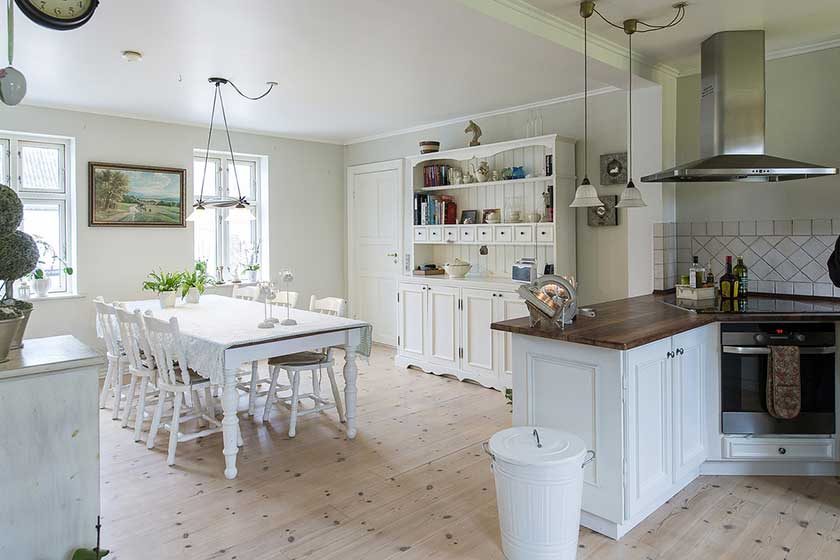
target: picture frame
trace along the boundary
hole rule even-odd
[[[88,168],[89,182],[89,227],[134,227],[181,228],[186,227],[185,217],[186,207],[186,169],[165,167],[97,162],[89,162]]]
[[[461,224],[478,224],[478,210],[462,210],[461,217]]]
[[[482,224],[495,223],[499,223],[500,221],[501,212],[500,209],[484,209],[482,213],[482,217],[481,222]],[[488,222],[487,217],[494,212],[496,216],[496,220],[493,222]]]
[[[600,185],[621,185],[626,184],[628,180],[627,173],[627,152],[620,152],[616,153],[604,154],[600,156]]]
[[[618,226],[618,212],[616,206],[618,202],[618,196],[614,195],[601,195],[600,198],[603,203],[602,206],[588,208],[587,217],[588,226],[598,227],[605,226]]]

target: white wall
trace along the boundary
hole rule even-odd
[[[620,210],[618,227],[588,227],[584,208],[577,211],[577,268],[580,285],[580,297],[584,305],[626,297],[629,293],[628,228],[628,210]],[[590,180],[602,194],[620,195],[622,186],[600,187],[599,160],[601,154],[626,150],[626,93],[621,91],[589,98],[590,123],[589,172]],[[418,153],[418,141],[423,140],[439,140],[443,150],[467,146],[469,138],[463,131],[467,122],[350,145],[345,148],[345,162],[348,166],[399,158]],[[578,139],[576,147],[577,173],[582,179],[583,169],[583,100],[575,100],[543,107],[538,110],[543,120],[543,134],[553,133]],[[483,131],[481,142],[485,144],[521,138],[526,135],[526,125],[531,116],[530,111],[524,110],[477,120]],[[651,126],[646,127],[637,119],[636,142],[644,141],[659,151],[651,165],[658,166],[661,161],[661,117]],[[652,267],[633,266],[633,270],[649,279],[652,287]],[[650,155],[649,151],[640,150],[637,164]],[[655,100],[658,115],[660,97],[657,93]],[[646,241],[652,242],[648,227]],[[660,216],[653,221],[662,221]]]
[[[187,201],[192,200],[192,170],[193,150],[206,145],[207,128],[176,125],[68,111],[24,106],[10,107],[0,105],[0,130],[72,137],[76,140],[75,179],[77,215],[77,276],[79,291],[85,298],[37,303],[27,331],[27,337],[74,333],[87,343],[95,342],[91,298],[102,294],[108,301],[147,298],[152,294],[141,292],[140,285],[146,274],[153,269],[179,270],[191,267],[193,262],[193,226],[182,229],[88,227],[88,162],[93,161],[187,168]],[[234,151],[269,156],[269,259],[273,271],[288,265],[297,274],[293,289],[301,292],[303,302],[308,302],[309,294],[344,295],[344,211],[343,150],[342,146],[239,133],[232,133]],[[226,149],[222,130],[214,135],[213,149]]]
[[[840,112],[836,109],[840,94],[840,47],[786,58],[768,61],[766,65],[766,152],[770,155],[824,165],[840,166]],[[830,218],[840,216],[840,176],[776,183],[721,183],[681,184],[677,186],[677,220],[681,222],[701,222],[709,220],[724,220],[788,218]],[[677,160],[686,162],[699,158],[700,88],[700,75],[693,75],[678,79]]]

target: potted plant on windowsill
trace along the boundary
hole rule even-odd
[[[171,273],[159,271],[160,272],[151,272],[142,286],[144,290],[157,292],[162,309],[163,308],[171,308],[176,306],[177,292],[183,281],[183,273],[179,272]]]
[[[49,277],[49,273],[62,273],[70,276],[74,274],[74,269],[68,265],[64,259],[60,257],[51,244],[36,236],[35,242],[39,249],[40,256],[38,261],[39,267],[34,269],[29,276],[32,281],[32,285],[36,295],[42,298],[48,296],[51,281]],[[49,267],[46,271],[42,267],[47,264],[47,258],[49,258]],[[60,268],[55,265],[60,263]]]
[[[206,264],[203,268],[197,262],[194,270],[183,273],[181,287],[181,291],[182,297],[186,303],[191,303],[195,304],[199,303],[200,297],[205,291],[207,285],[215,283],[213,279],[206,274]]]
[[[260,264],[248,264],[243,267],[243,271],[245,272],[247,280],[250,282],[257,282],[257,273],[260,269]]]

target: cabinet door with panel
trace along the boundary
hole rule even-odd
[[[462,292],[462,303],[461,320],[463,332],[463,349],[462,370],[469,372],[483,374],[496,374],[496,336],[489,326],[496,320],[497,293],[486,290],[464,288]]]
[[[670,405],[672,356],[671,339],[669,338],[626,351],[625,374],[626,458],[626,514],[628,519],[639,513],[672,487],[672,414]]]
[[[426,287],[418,284],[403,283],[398,286],[399,334],[398,345],[401,353],[421,358],[425,356],[427,351],[426,326],[426,316],[427,310]]]
[[[707,453],[705,408],[706,404],[704,396],[707,355],[714,343],[714,330],[710,327],[704,327],[678,334],[672,338],[672,394],[673,418],[674,478],[675,482],[697,468],[705,461]]]
[[[426,336],[428,340],[427,357],[432,361],[455,368],[459,365],[460,334],[459,330],[460,318],[458,311],[459,289],[445,286],[424,286],[426,292],[427,306]]]
[[[503,321],[516,318],[527,317],[529,313],[523,299],[517,293],[505,292],[501,292],[496,300],[497,310],[494,321]],[[502,376],[506,386],[510,386],[513,367],[512,334],[504,332],[496,332],[495,334],[498,338],[497,349],[498,347],[498,356],[497,360],[499,372]]]

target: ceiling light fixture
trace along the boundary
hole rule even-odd
[[[253,221],[257,219],[251,211],[247,197],[242,195],[238,177],[236,162],[231,140],[221,88],[222,85],[229,84],[240,96],[253,101],[259,100],[267,96],[278,83],[273,81],[267,82],[268,88],[265,92],[258,96],[254,97],[247,96],[231,81],[225,78],[217,77],[209,77],[208,82],[214,84],[215,89],[205,156],[204,167],[199,195],[193,206],[193,210],[187,221],[194,222],[200,219],[208,209],[217,208],[228,209],[227,222],[244,222]],[[210,155],[210,149],[217,101],[221,109],[237,193],[237,197],[215,195],[204,198],[204,188],[208,163]]]
[[[576,190],[575,196],[570,206],[575,208],[580,207],[596,207],[603,206],[603,202],[599,199],[596,188],[590,182],[588,175],[588,52],[587,21],[594,11],[594,2],[590,1],[585,1],[580,3],[580,14],[584,19],[584,177],[581,183]]]
[[[143,55],[141,52],[133,50],[123,50],[121,53],[123,59],[129,63],[138,62],[143,59]]]
[[[641,192],[633,183],[632,146],[633,143],[632,128],[632,36],[637,28],[637,20],[626,20],[624,27],[625,32],[628,36],[628,146],[627,169],[628,182],[625,188],[622,192],[617,207],[622,208],[646,207],[648,205],[644,201]]]

